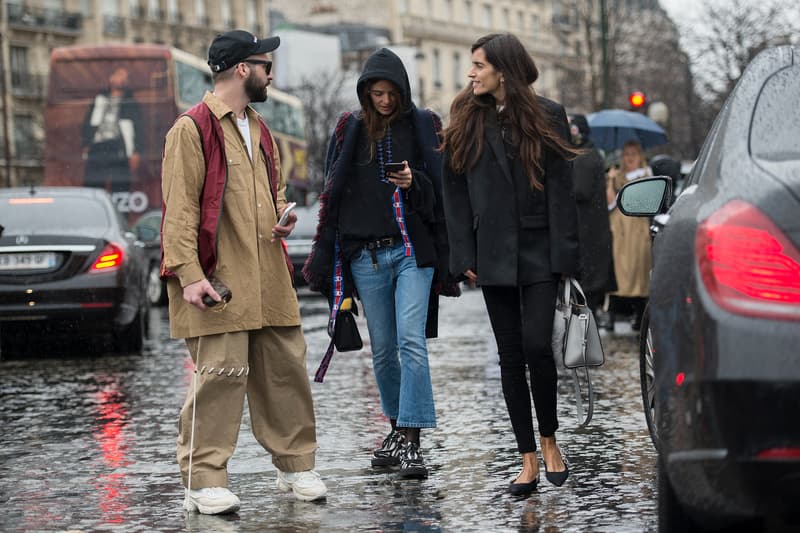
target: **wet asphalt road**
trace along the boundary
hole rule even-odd
[[[389,472],[375,472],[368,466],[371,452],[387,431],[372,374],[366,326],[360,321],[365,350],[335,355],[324,384],[312,384],[318,423],[317,468],[330,488],[325,503],[302,503],[275,488],[275,468],[252,436],[246,415],[235,454],[230,462],[231,488],[243,500],[239,514],[221,517],[184,514],[175,451],[177,417],[191,376],[191,363],[182,341],[168,339],[166,311],[158,308],[151,318],[151,338],[142,356],[84,356],[88,348],[46,344],[35,349],[36,357],[16,357],[0,361],[0,504],[0,531],[270,531],[293,532],[373,531],[436,532],[440,531],[513,532],[655,531],[655,452],[647,434],[641,408],[635,336],[629,333],[605,336],[606,365],[593,372],[597,400],[594,419],[589,429],[577,429],[569,379],[561,380],[559,440],[573,473],[561,489],[542,481],[539,490],[527,499],[512,498],[505,489],[520,467],[501,392],[496,350],[479,291],[466,291],[460,299],[443,298],[440,313],[440,337],[429,344],[439,428],[423,432],[423,452],[432,471],[429,480],[399,481]],[[327,344],[325,302],[316,296],[301,297],[307,343],[309,375],[313,374]]]

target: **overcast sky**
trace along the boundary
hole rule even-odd
[[[703,1],[701,0],[660,0],[660,3],[675,22],[680,26],[685,24],[690,21],[693,15],[696,15],[697,5]]]

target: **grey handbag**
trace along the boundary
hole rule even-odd
[[[604,355],[599,333],[592,311],[588,306],[585,295],[577,280],[568,277],[560,283],[555,307],[552,343],[554,356],[566,368],[571,370],[575,392],[577,413],[580,426],[588,426],[593,414],[594,397],[588,367],[603,365]],[[582,375],[586,382],[586,401],[588,406],[584,417],[583,405],[584,399],[578,374],[578,369],[583,369]]]

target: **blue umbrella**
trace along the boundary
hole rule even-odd
[[[643,114],[619,109],[606,109],[588,115],[587,119],[591,130],[589,137],[598,148],[607,151],[619,150],[628,140],[636,140],[641,144],[643,149],[668,143],[665,131],[655,122]]]

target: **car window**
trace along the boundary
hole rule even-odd
[[[685,188],[697,183],[702,176],[707,180],[716,175],[716,173],[707,172],[707,167],[711,162],[720,163],[717,155],[721,148],[724,128],[728,117],[730,106],[726,103],[720,111],[711,128],[691,172],[687,178]]]
[[[754,157],[762,162],[783,162],[800,160],[800,66],[793,66],[781,70],[767,79],[761,91],[754,111],[750,138],[751,152]]]
[[[3,197],[0,201],[0,222],[4,227],[4,235],[24,234],[28,235],[53,233],[62,234],[78,234],[92,236],[102,236],[112,222],[105,206],[96,200],[88,198],[64,197],[52,196],[54,197],[37,196],[39,197]]]

